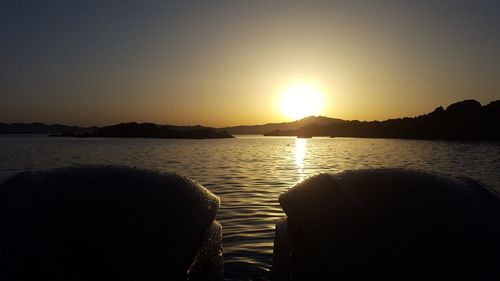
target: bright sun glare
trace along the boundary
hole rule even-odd
[[[280,103],[280,107],[283,114],[290,118],[299,119],[308,116],[315,115],[319,115],[321,111],[323,104],[322,93],[321,95],[320,91],[313,87],[308,85],[295,85],[286,89],[283,93],[281,97]]]

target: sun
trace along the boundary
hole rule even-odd
[[[323,104],[322,94],[319,90],[314,87],[310,85],[294,85],[287,88],[282,94],[280,101],[280,108],[283,114],[290,118],[297,119],[313,115],[320,115]]]

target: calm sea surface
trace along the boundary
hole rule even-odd
[[[20,171],[86,164],[111,164],[133,166],[177,173],[194,178],[222,199],[222,206],[217,216],[223,227],[224,242],[225,277],[232,280],[251,279],[261,275],[267,275],[271,265],[274,229],[276,221],[284,214],[277,201],[279,195],[308,176],[322,172],[337,172],[348,169],[382,167],[399,167],[431,170],[452,175],[462,175],[476,179],[493,188],[500,191],[500,143],[481,143],[382,139],[326,138],[301,139],[252,136],[241,136],[235,139],[201,140],[146,139],[54,138],[39,136],[0,135],[0,181]]]

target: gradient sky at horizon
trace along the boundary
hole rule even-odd
[[[0,122],[40,122],[85,125],[102,125],[132,121],[167,124],[220,126],[286,121],[290,120],[280,112],[277,99],[287,86],[297,83],[311,84],[320,89],[326,98],[321,115],[346,119],[370,120],[419,115],[460,100],[475,99],[484,104],[500,98],[500,1],[180,1],[22,1],[0,0]]]

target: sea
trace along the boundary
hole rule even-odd
[[[233,139],[191,140],[163,139],[82,138],[62,138],[39,135],[0,135],[0,182],[21,171],[50,169],[57,167],[96,164],[129,166],[176,173],[193,178],[222,199],[222,204],[217,217],[223,228],[224,271],[226,280],[254,280],[269,277],[272,261],[274,231],[276,222],[285,215],[278,202],[278,197],[299,182],[317,173],[334,173],[349,169],[395,167],[427,170],[449,175],[470,177],[500,192],[500,143],[488,142],[433,141],[419,140],[352,138],[317,138],[271,137],[240,135]]]

